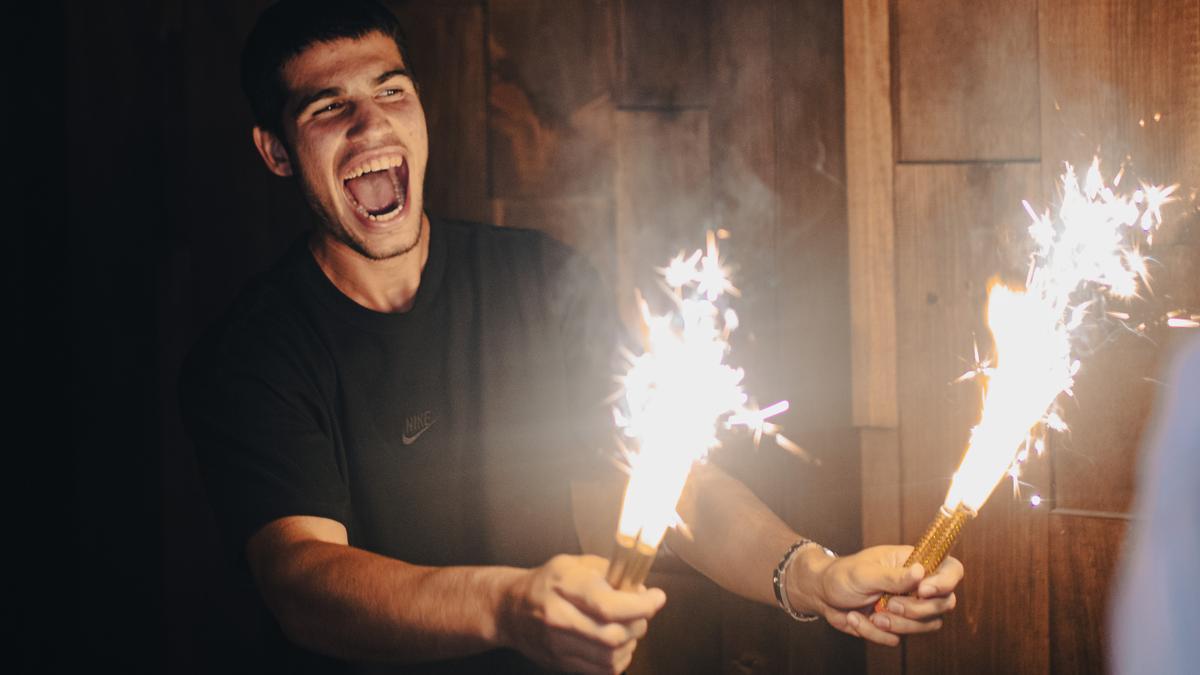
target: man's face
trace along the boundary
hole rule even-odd
[[[367,258],[377,260],[400,256],[414,249],[419,240],[422,220],[422,186],[428,155],[428,140],[424,113],[412,79],[394,41],[381,33],[372,33],[360,39],[345,39],[315,44],[284,64],[282,75],[288,93],[283,116],[283,128],[293,172],[297,174],[305,194],[329,236]]]

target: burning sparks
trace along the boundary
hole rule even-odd
[[[647,337],[646,352],[631,359],[630,367],[623,379],[624,405],[613,410],[617,424],[638,449],[628,456],[631,472],[618,528],[619,534],[656,549],[667,529],[677,522],[675,508],[693,463],[701,460],[718,444],[718,428],[747,427],[758,440],[763,434],[774,435],[781,447],[793,446],[768,419],[789,409],[786,400],[759,410],[748,406],[748,398],[741,386],[743,371],[723,363],[730,348],[727,339],[738,323],[735,312],[717,306],[723,295],[739,295],[728,279],[728,270],[720,264],[715,235],[708,233],[706,250],[678,256],[661,271],[675,303],[675,312],[655,316],[642,298],[638,298]]]
[[[1162,221],[1161,206],[1170,202],[1175,188],[1142,184],[1131,196],[1118,195],[1104,181],[1096,158],[1081,182],[1069,164],[1062,179],[1063,201],[1055,219],[1048,213],[1037,215],[1026,201],[1025,207],[1033,221],[1028,230],[1037,247],[1024,290],[1015,290],[997,283],[990,288],[987,321],[994,338],[995,356],[989,364],[981,364],[961,380],[981,375],[986,387],[980,421],[971,433],[969,446],[943,504],[948,511],[961,505],[976,512],[1006,474],[1017,484],[1020,463],[1029,456],[1030,441],[1039,454],[1044,450],[1043,430],[1065,431],[1067,426],[1054,408],[1060,394],[1070,394],[1080,363],[1072,351],[1072,334],[1093,315],[1100,314],[1123,320],[1130,318],[1126,312],[1100,312],[1102,295],[1133,299],[1149,282],[1146,260],[1133,243],[1141,234],[1148,246]],[[1197,317],[1180,312],[1166,318],[1169,326],[1195,326]],[[1040,496],[1030,501],[1036,507]]]

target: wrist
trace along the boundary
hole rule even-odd
[[[809,542],[796,552],[787,575],[785,589],[792,608],[801,613],[824,616],[825,611],[829,606],[824,596],[822,579],[828,567],[834,562],[835,558],[827,549],[814,542]]]
[[[493,568],[494,577],[489,596],[487,619],[483,628],[483,638],[492,648],[506,648],[515,646],[515,631],[516,619],[522,611],[523,599],[527,594],[522,590],[526,584],[531,573],[529,570],[505,567]]]

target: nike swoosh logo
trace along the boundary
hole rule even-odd
[[[420,429],[410,436],[409,434],[405,433],[402,434],[402,443],[407,446],[413,443],[423,434],[436,423],[435,419],[428,424]]]

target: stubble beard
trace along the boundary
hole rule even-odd
[[[371,261],[383,261],[403,256],[415,250],[420,243],[423,226],[423,214],[414,211],[417,218],[417,224],[411,238],[383,251],[373,250],[364,242],[347,229],[330,209],[326,208],[317,196],[309,181],[301,175],[299,182],[306,200],[317,219],[317,225],[322,235],[327,236],[343,244],[364,258]],[[410,200],[413,195],[409,194],[406,199]]]

